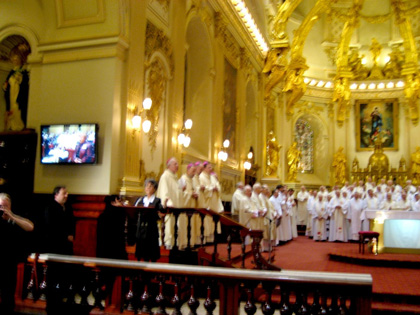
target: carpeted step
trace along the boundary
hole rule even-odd
[[[420,314],[420,305],[407,304],[403,304],[390,302],[372,301],[372,313],[375,314],[385,315],[388,314],[396,314],[394,313],[403,314]]]

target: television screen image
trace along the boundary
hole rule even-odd
[[[97,148],[98,124],[57,124],[53,125],[41,125],[41,164],[93,164],[97,163]]]

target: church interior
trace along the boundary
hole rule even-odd
[[[20,72],[27,75],[26,105],[17,109],[8,97],[0,99],[0,179],[0,190],[9,192],[19,206],[28,206],[28,200],[44,200],[56,185],[65,185],[77,206],[80,233],[75,252],[90,255],[93,251],[82,238],[94,238],[96,219],[101,211],[98,205],[104,196],[116,194],[129,200],[143,194],[146,178],[160,179],[169,159],[173,157],[179,161],[178,175],[185,173],[189,164],[199,161],[210,161],[221,185],[221,200],[228,209],[237,182],[249,184],[259,182],[273,189],[280,183],[297,190],[303,185],[309,188],[342,186],[347,182],[391,180],[403,186],[410,179],[414,186],[420,186],[419,100],[420,96],[420,73],[418,65],[418,48],[420,44],[420,2],[416,0],[94,0],[0,0],[0,80],[6,95],[9,73],[17,67],[13,55],[20,55]],[[94,139],[94,159],[83,163],[65,163],[60,154],[45,150],[45,134],[69,125],[83,126]]]

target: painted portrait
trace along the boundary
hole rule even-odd
[[[358,151],[373,150],[376,140],[381,139],[383,150],[398,150],[398,100],[394,99],[390,99],[388,100],[363,100],[356,101],[356,131],[357,149]]]

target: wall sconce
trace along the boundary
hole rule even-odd
[[[151,127],[151,122],[148,118],[147,115],[147,111],[151,109],[152,104],[152,100],[149,98],[145,98],[147,99],[144,99],[142,108],[137,115],[132,116],[132,121],[133,135],[135,131],[140,131],[140,127],[141,125],[143,130],[146,134],[150,131]],[[145,120],[141,124],[142,120],[142,115]]]
[[[253,149],[251,145],[250,150],[247,155],[247,161],[246,159],[243,165],[244,165],[244,169],[248,171],[252,168],[252,165],[254,161],[254,158]]]
[[[220,150],[218,154],[218,159],[224,162],[226,161],[228,157],[228,153],[226,152],[228,147],[229,147],[230,143],[231,142],[227,139],[223,141],[223,146]]]
[[[179,145],[183,145],[186,148],[190,145],[191,139],[189,135],[190,131],[192,127],[193,122],[191,119],[187,119],[184,123],[184,125],[180,132],[178,136],[178,143]]]

